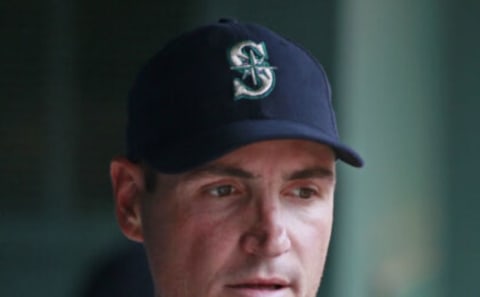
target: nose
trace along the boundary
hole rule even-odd
[[[241,245],[246,253],[267,257],[275,257],[283,254],[289,251],[291,247],[291,243],[284,216],[283,217],[281,207],[278,203],[260,202],[252,208],[251,213],[252,220],[248,223],[249,227],[241,238]]]

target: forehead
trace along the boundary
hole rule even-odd
[[[286,174],[295,171],[309,169],[314,169],[318,171],[325,171],[325,175],[334,175],[335,171],[335,155],[332,149],[325,145],[311,141],[301,140],[269,140],[255,143],[241,147],[209,163],[182,174],[184,176],[189,177],[201,174],[207,174],[242,175],[242,172],[247,172],[253,176],[274,175],[279,173]]]
[[[254,143],[241,147],[234,151],[227,154],[215,161],[220,162],[233,162],[238,161],[247,162],[251,162],[281,158],[285,161],[299,162],[310,161],[328,162],[335,159],[334,152],[329,146],[311,141],[303,140],[268,140]]]

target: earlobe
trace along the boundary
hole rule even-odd
[[[131,162],[127,159],[123,157],[117,157],[112,160],[110,166],[110,173],[115,203],[115,210],[119,226],[126,237],[135,241],[142,242],[143,240],[141,212],[141,196],[144,192],[144,182],[142,170],[138,165]]]

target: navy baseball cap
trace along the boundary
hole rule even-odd
[[[186,33],[171,41],[146,64],[137,77],[129,95],[127,129],[127,157],[134,162],[142,160],[162,173],[179,173],[216,159],[242,146],[258,141],[280,139],[305,139],[328,145],[334,150],[337,158],[355,167],[362,167],[363,161],[357,153],[340,142],[331,101],[331,89],[326,75],[321,65],[305,50],[295,43],[260,25],[223,19],[216,23],[204,26]]]

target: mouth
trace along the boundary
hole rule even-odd
[[[247,284],[229,285],[228,287],[236,289],[243,289],[262,290],[272,290],[270,291],[279,290],[285,288],[286,286],[278,284],[255,284],[245,283]]]
[[[257,293],[266,294],[280,292],[290,287],[290,284],[286,281],[282,279],[254,279],[248,280],[243,281],[233,284],[227,285],[228,288],[233,289],[237,292],[245,293],[246,297],[251,295],[248,293]],[[256,296],[255,294],[251,296]]]

